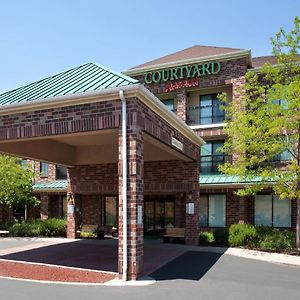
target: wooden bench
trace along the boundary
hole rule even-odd
[[[0,237],[5,237],[9,235],[9,231],[5,230],[0,230]]]
[[[100,238],[104,238],[104,230],[101,230],[98,225],[88,224],[84,224],[82,225],[81,226],[81,230],[77,231],[77,234],[81,237],[87,237],[83,235],[85,234],[83,233],[90,233],[95,235],[95,237]]]
[[[171,240],[185,240],[185,228],[168,228],[166,229],[166,233],[167,234],[163,235],[163,241],[165,242],[169,242]]]

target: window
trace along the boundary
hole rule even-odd
[[[225,213],[226,195],[222,194],[208,194],[206,195],[200,195],[200,214],[199,225],[202,227],[225,227],[225,218],[226,220]]]
[[[67,169],[66,167],[57,165],[56,168],[56,180],[62,180],[67,179]]]
[[[117,227],[117,207],[118,209],[117,202],[117,197],[111,196],[106,196],[105,199],[105,226],[113,226]]]
[[[222,104],[217,98],[217,94],[213,94],[211,95],[204,95],[200,96],[200,125],[210,124],[223,123],[224,121],[225,115],[224,111],[219,108]]]
[[[202,146],[201,145],[200,164],[200,174],[217,174],[219,173],[218,168],[219,164],[223,164],[225,161],[226,156],[221,152],[217,150],[224,145],[224,141],[212,141],[210,142],[206,142],[206,144]]]
[[[175,112],[174,101],[174,99],[168,99],[166,100],[162,100],[162,102],[167,108],[169,110],[173,112]]]
[[[255,195],[255,225],[261,225],[277,227],[291,227],[291,201],[288,199],[281,199],[276,195]]]
[[[49,165],[48,164],[44,162],[40,162],[40,176],[43,177],[48,177],[49,167]]]

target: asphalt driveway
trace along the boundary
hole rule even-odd
[[[299,299],[300,291],[300,268],[296,267],[265,262],[232,256],[227,254],[220,254],[205,252],[188,251],[173,260],[151,274],[158,282],[149,286],[137,287],[84,286],[34,283],[0,279],[0,299],[29,300],[40,300],[42,295],[43,300],[58,299],[70,300],[79,299],[90,300],[103,299],[179,299],[203,299],[208,300],[212,299],[239,300],[247,299],[266,300]]]

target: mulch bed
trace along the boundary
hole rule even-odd
[[[15,262],[4,261],[0,261],[0,276],[25,279],[50,281],[63,282],[93,283],[104,283],[113,279],[117,277],[117,275],[103,272],[97,272],[81,270],[77,270],[60,267],[45,266],[41,265],[19,263]]]

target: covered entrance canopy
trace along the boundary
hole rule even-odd
[[[143,220],[144,194],[179,194],[182,202],[188,202],[193,204],[194,209],[185,214],[186,243],[196,243],[198,235],[199,187],[198,166],[199,147],[203,142],[191,129],[171,112],[151,93],[134,79],[94,64],[87,64],[79,67],[15,90],[0,95],[0,152],[26,158],[69,166],[68,187],[70,208],[68,212],[68,237],[74,238],[77,224],[76,212],[76,203],[79,196],[86,194],[114,194],[119,196],[119,273],[125,272],[122,260],[127,259],[128,267],[127,273],[129,279],[135,279],[141,272],[143,264]],[[127,122],[126,130],[127,146],[127,200],[127,236],[123,238],[123,201],[124,189],[122,189],[124,150],[124,134],[122,137],[122,123]],[[120,98],[123,93],[127,104],[122,106]],[[127,118],[121,118],[125,106],[127,110]],[[128,250],[128,255],[123,256],[123,249]],[[123,242],[128,243],[127,248],[123,247]],[[74,204],[75,209],[71,209]]]

